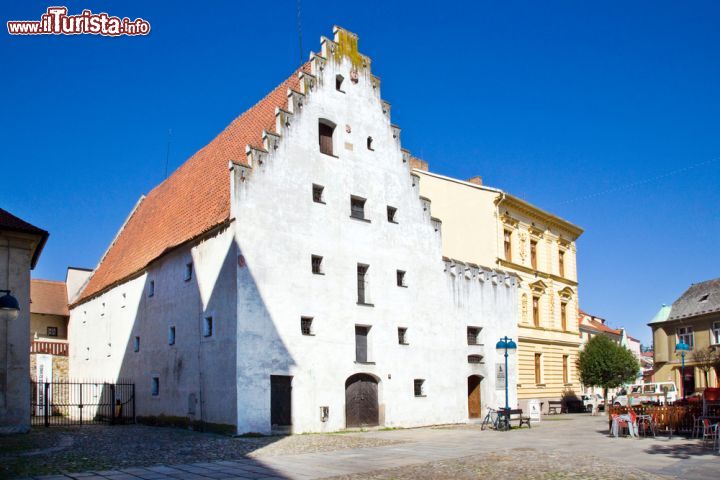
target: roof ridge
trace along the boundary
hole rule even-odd
[[[33,278],[32,277],[31,282],[53,283],[58,284],[63,284],[63,285],[67,282],[60,280],[52,280],[46,279]]]

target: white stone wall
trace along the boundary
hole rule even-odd
[[[379,380],[380,425],[405,427],[468,421],[467,376],[477,374],[484,377],[481,387],[483,407],[504,405],[504,392],[495,388],[495,343],[503,334],[517,338],[516,278],[483,270],[489,278],[456,278],[442,259],[439,225],[431,220],[431,204],[419,198],[419,179],[412,175],[400,148],[399,130],[391,128],[388,109],[363,69],[356,84],[351,82],[350,63],[328,61],[316,87],[298,103],[291,100],[292,115],[281,114],[280,140],[262,160],[254,153],[252,169],[235,165],[229,175],[232,187],[232,222],[226,230],[191,249],[180,249],[153,263],[145,273],[70,311],[70,366],[73,378],[126,378],[137,383],[137,415],[188,416],[188,396],[203,397],[203,421],[237,425],[237,432],[270,432],[270,375],[292,375],[292,431],[297,432],[333,431],[345,428],[345,379],[356,373],[367,373]],[[322,117],[336,124],[333,157],[318,151],[318,120]],[[369,325],[369,364],[355,363],[355,325]],[[357,305],[357,263],[369,264],[368,306]],[[350,218],[350,195],[364,197],[367,222]],[[467,326],[481,326],[481,346],[467,346]],[[215,331],[213,339],[202,338],[202,318],[212,313]],[[183,282],[183,268],[191,256],[197,273],[190,285]],[[313,317],[313,336],[301,335],[300,317]],[[324,204],[312,202],[312,184],[324,185]],[[311,272],[311,255],[323,256],[323,276]],[[425,379],[425,397],[414,397],[413,379]],[[177,328],[176,346],[167,346],[167,329],[173,323]],[[152,397],[150,387],[152,375],[160,377],[160,395]],[[483,365],[469,365],[466,356],[475,353],[485,356]],[[396,270],[405,270],[407,288],[396,286]],[[398,344],[398,327],[406,327],[409,345]],[[387,205],[397,208],[397,223],[387,222]],[[335,74],[344,75],[343,93],[335,90]],[[320,406],[329,406],[328,422],[320,420]],[[133,352],[133,337],[141,336],[140,352]],[[155,296],[147,298],[148,282],[155,281]],[[515,365],[511,363],[510,386],[514,386]],[[367,136],[373,137],[373,151],[366,149]],[[200,407],[191,419],[200,420]],[[511,406],[518,401],[512,391]]]
[[[270,432],[270,375],[293,375],[293,432],[337,430],[345,427],[345,379],[356,373],[368,373],[379,379],[380,424],[387,426],[410,426],[467,421],[467,376],[472,370],[467,363],[466,326],[474,324],[484,326],[493,337],[484,348],[486,363],[478,368],[487,379],[494,374],[494,343],[499,332],[515,334],[515,287],[504,289],[499,303],[495,294],[479,297],[480,287],[464,289],[465,305],[487,302],[500,305],[476,310],[458,307],[449,291],[441,255],[440,232],[431,224],[429,203],[419,200],[419,179],[411,175],[380,99],[379,88],[372,88],[370,76],[361,71],[357,85],[350,82],[350,61],[339,63],[329,60],[318,76],[319,85],[304,98],[302,108],[294,108],[289,127],[280,124],[282,136],[275,150],[254,161],[251,169],[235,167],[232,213],[237,220],[237,241],[244,266],[238,269],[238,431]],[[354,325],[371,326],[369,338],[370,365],[355,363]],[[318,119],[326,119],[337,125],[333,138],[335,156],[323,155],[318,148]],[[369,294],[372,307],[357,305],[356,264],[369,264]],[[366,222],[350,218],[350,195],[366,198]],[[483,383],[483,397],[491,405],[498,406],[493,380]],[[300,317],[314,317],[315,336],[301,335]],[[324,275],[311,274],[312,254],[323,256]],[[413,393],[413,379],[425,379],[426,397],[416,398]],[[324,205],[312,201],[312,184],[324,185]],[[407,327],[409,345],[398,345],[397,327]],[[397,269],[406,271],[407,289],[395,285]],[[387,221],[386,206],[397,207],[397,225]],[[320,406],[330,406],[329,421],[320,422]],[[335,75],[344,76],[343,92],[335,90]],[[367,136],[373,136],[373,152],[366,148]],[[504,328],[489,328],[490,324],[503,324]],[[478,311],[489,313],[478,318]]]
[[[91,300],[71,309],[69,328],[69,356],[71,377],[80,380],[114,381],[118,379],[135,383],[137,416],[176,416],[204,422],[235,425],[234,387],[235,291],[235,255],[232,228],[228,228],[192,246],[181,248],[157,260],[140,276],[124,283]],[[213,315],[214,332],[212,337],[202,337],[202,322],[206,315]],[[153,375],[159,378],[160,390],[157,396],[150,394]],[[176,327],[175,345],[169,345],[168,334],[170,326]],[[192,279],[185,281],[185,265],[193,262]],[[134,352],[134,338],[140,336],[140,350]],[[154,295],[149,297],[150,281],[154,282]]]

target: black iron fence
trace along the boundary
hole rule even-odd
[[[131,383],[80,382],[66,381],[40,382],[31,381],[31,423],[38,426],[102,424],[119,424],[135,422],[135,385]]]

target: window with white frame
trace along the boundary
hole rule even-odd
[[[718,321],[713,323],[713,326],[711,334],[711,338],[712,344],[716,344],[714,345],[720,344],[720,321]]]
[[[678,343],[683,342],[688,345],[691,350],[694,346],[694,341],[693,328],[689,326],[685,327],[677,327],[677,333]]]

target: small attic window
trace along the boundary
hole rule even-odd
[[[342,89],[342,85],[344,80],[344,78],[342,75],[338,74],[337,76],[336,74],[336,90],[340,92],[345,93]]]
[[[709,294],[706,294],[702,296],[699,300],[699,302],[704,302],[708,300],[709,296]]]

